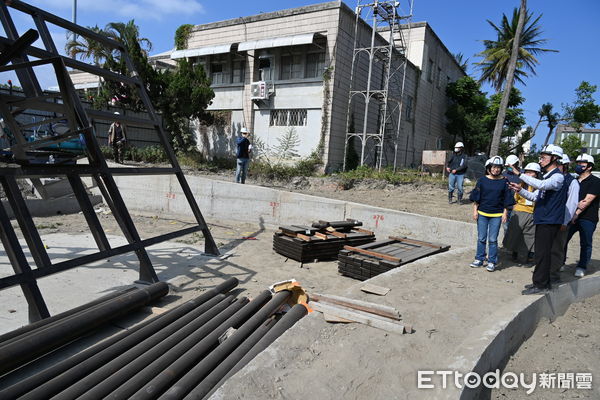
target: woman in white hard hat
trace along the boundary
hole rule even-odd
[[[467,157],[464,153],[464,144],[461,142],[457,142],[454,148],[454,152],[447,164],[446,169],[449,175],[448,198],[450,205],[453,201],[453,195],[455,188],[457,191],[457,204],[461,205],[463,192],[464,175],[467,169]]]
[[[512,253],[512,259],[517,262],[520,256],[526,258],[526,262],[530,267],[533,262],[535,235],[535,226],[533,222],[533,215],[535,204],[533,201],[529,200],[515,192],[515,204],[513,208],[513,215],[509,222],[507,232],[503,241],[503,247],[507,250]],[[529,176],[538,178],[541,171],[541,166],[537,163],[528,163],[524,169],[524,173]],[[530,192],[534,191],[533,187],[528,186],[524,183],[519,184],[526,190]]]
[[[478,179],[475,189],[470,193],[470,200],[474,203],[473,214],[473,219],[477,221],[478,234],[477,249],[475,260],[469,265],[474,268],[482,267],[486,258],[486,245],[489,244],[489,251],[487,254],[488,263],[486,269],[491,272],[494,271],[498,262],[498,248],[497,241],[501,223],[506,222],[508,214],[508,208],[514,204],[514,197],[508,187],[506,179],[502,175],[504,164],[502,157],[496,156],[486,162],[486,175]]]

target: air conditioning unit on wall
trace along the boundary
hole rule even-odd
[[[254,100],[265,100],[269,98],[269,90],[267,82],[263,81],[260,81],[256,82],[252,82],[251,85],[251,99]]]

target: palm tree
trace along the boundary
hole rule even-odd
[[[152,48],[152,44],[148,38],[139,38],[139,27],[135,24],[134,20],[131,20],[126,23],[118,22],[113,22],[106,25],[105,32],[108,37],[122,44],[130,53],[132,49],[138,46],[146,57]]]
[[[459,52],[458,53],[454,53],[453,55],[456,61],[464,72],[465,71],[466,72],[468,67],[469,59],[470,58],[466,58],[463,53]]]
[[[81,60],[92,59],[94,63],[94,65],[99,66],[101,61],[106,59],[110,54],[109,49],[101,43],[99,42],[84,36],[76,36],[75,38],[68,41],[65,46],[65,50],[70,57],[75,58],[79,57]],[[87,28],[98,34],[106,35],[106,32],[97,26]]]
[[[480,81],[490,83],[499,92],[506,82],[513,42],[517,30],[520,8],[514,8],[511,20],[504,13],[499,27],[491,21],[487,20],[497,34],[496,40],[483,40],[485,50],[477,55],[484,59],[477,64],[481,71]],[[539,23],[542,16],[541,14],[533,20],[533,13],[526,12],[523,28],[520,36],[517,63],[515,71],[515,79],[525,85],[523,78],[529,77],[529,73],[535,75],[535,68],[539,63],[537,55],[547,52],[556,52],[558,51],[539,47],[548,41],[539,37],[542,33]]]

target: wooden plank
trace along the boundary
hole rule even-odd
[[[400,320],[400,312],[392,307],[382,305],[338,296],[318,294],[311,294],[310,298],[321,303],[329,303],[369,313],[396,320]]]
[[[322,313],[339,317],[349,320],[394,333],[405,334],[407,330],[404,325],[390,319],[367,313],[357,310],[350,309],[345,307],[328,304],[314,301],[310,301],[309,306],[313,309]]]
[[[413,239],[390,236],[389,239],[396,240],[400,242],[402,242],[414,244],[422,246],[426,246],[439,249],[443,247],[439,245],[427,242],[415,240]]]
[[[327,235],[319,232],[315,232],[314,235],[314,236],[325,240],[329,239]]]
[[[377,285],[371,284],[365,284],[359,289],[364,292],[374,294],[381,296],[385,296],[391,289],[390,288],[382,287]]]
[[[345,244],[344,249],[368,255],[375,257],[381,258],[390,261],[397,262],[401,262],[401,259],[396,257],[391,256],[386,254],[375,252],[377,251],[368,250],[356,247],[346,245]]]
[[[374,233],[375,232],[371,231],[361,228],[353,228],[351,229],[358,232],[365,233],[370,235],[374,235]]]

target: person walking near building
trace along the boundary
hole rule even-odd
[[[564,221],[558,232],[552,245],[551,256],[550,282],[552,286],[560,283],[560,268],[564,265],[566,258],[567,243],[568,231],[576,210],[578,206],[580,186],[578,181],[569,173],[569,168],[570,160],[567,154],[563,154],[559,167],[565,178],[562,186],[567,188],[567,197],[565,207],[565,214]]]
[[[592,239],[598,222],[598,218],[600,187],[600,178],[591,174],[594,167],[594,158],[587,154],[582,154],[576,158],[577,165],[574,171],[579,175],[577,179],[580,185],[579,196],[579,202],[575,214],[573,222],[569,230],[567,240],[567,244],[571,239],[575,232],[579,232],[580,242],[580,254],[575,273],[575,277],[584,277],[592,254]]]
[[[489,252],[487,255],[488,262],[486,269],[491,272],[494,271],[498,262],[498,250],[497,241],[501,223],[506,221],[508,213],[508,208],[514,204],[514,197],[512,193],[508,188],[506,179],[502,176],[503,162],[502,157],[496,156],[491,158],[486,167],[486,175],[477,180],[475,189],[470,193],[470,200],[474,202],[473,213],[473,218],[477,223],[478,238],[477,243],[477,249],[475,259],[470,265],[472,268],[482,267],[486,258],[486,246],[489,242]]]
[[[550,285],[551,249],[558,231],[564,222],[567,187],[563,187],[564,176],[558,167],[563,155],[562,147],[551,144],[544,147],[540,154],[539,163],[544,173],[542,180],[521,173],[514,167],[514,172],[522,181],[537,190],[533,192],[526,191],[520,184],[510,183],[509,187],[523,197],[536,203],[533,216],[535,227],[535,242],[534,249],[536,266],[533,275],[532,284],[528,284],[522,292],[523,295],[540,294],[546,293]]]
[[[458,141],[455,145],[454,152],[447,164],[446,169],[449,175],[448,198],[449,204],[453,203],[453,195],[455,188],[457,191],[457,204],[461,205],[463,192],[464,175],[467,169],[467,157],[464,153],[464,144]]]
[[[240,133],[241,131],[242,136],[237,138],[237,149],[236,153],[237,161],[237,165],[235,177],[237,183],[245,184],[248,169],[251,150],[251,144],[249,138],[249,131],[245,128],[241,128]]]
[[[123,159],[124,148],[127,141],[127,137],[125,125],[124,127],[118,119],[110,125],[108,132],[108,143],[109,147],[112,147],[114,160],[118,163],[123,164],[124,160]],[[121,114],[118,112],[113,112],[117,117]]]
[[[533,201],[529,200],[515,192],[515,204],[513,208],[513,214],[509,221],[507,232],[503,241],[503,247],[510,252],[514,261],[518,261],[520,256],[526,259],[526,264],[533,263],[535,232],[535,226],[533,222],[533,215],[535,204]],[[533,177],[538,178],[541,171],[539,163],[528,163],[525,167],[523,172],[527,175]],[[519,180],[519,185],[529,192],[533,192],[534,188],[523,183]]]

